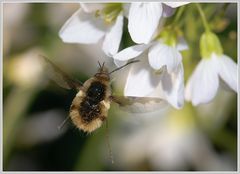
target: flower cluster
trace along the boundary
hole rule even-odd
[[[200,49],[202,58],[192,75],[187,82],[186,89],[184,87],[184,71],[181,51],[189,49],[187,43],[184,39],[183,34],[176,24],[180,17],[187,2],[168,2],[162,3],[156,2],[148,3],[103,3],[99,4],[91,3],[80,3],[80,9],[64,24],[59,33],[61,39],[65,42],[87,44],[101,43],[102,49],[107,56],[112,57],[117,66],[124,65],[129,59],[139,59],[140,62],[132,65],[129,71],[124,91],[124,96],[151,97],[162,98],[174,107],[178,109],[184,105],[184,97],[187,101],[191,101],[195,105],[202,103],[206,103],[212,100],[216,94],[219,84],[219,78],[223,80],[231,89],[237,92],[237,65],[232,59],[223,54],[223,50],[220,42],[218,38],[209,28],[200,5],[196,5],[204,24],[205,30],[200,39]],[[128,24],[128,31],[132,40],[136,44],[119,51],[125,19],[126,17]],[[176,16],[170,25],[164,26],[166,19],[174,14],[179,6]]]

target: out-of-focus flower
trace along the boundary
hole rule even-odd
[[[159,40],[154,41],[148,44],[144,44],[136,45],[129,47],[116,54],[113,58],[121,63],[136,57],[142,61],[132,65],[128,75],[127,80],[124,91],[124,96],[138,96],[143,97],[143,96],[163,98],[176,108],[182,108],[184,101],[184,82],[182,61],[182,57],[179,51],[184,50],[188,48],[185,41],[181,39],[177,42],[174,37],[168,37],[164,36]],[[168,36],[171,36],[170,32]]]
[[[129,8],[128,25],[128,29],[132,39],[135,43],[142,43],[146,44],[150,42],[152,39],[159,24],[159,22],[162,16],[166,16],[165,17],[169,16],[174,13],[173,12],[173,8],[175,8],[186,4],[189,2],[168,2],[160,3],[156,2],[153,2],[149,3],[131,3],[130,10]]]
[[[137,167],[147,162],[150,168],[154,170],[186,170],[190,166],[197,170],[234,170],[235,166],[231,164],[229,165],[231,159],[226,159],[224,155],[218,154],[214,149],[207,138],[199,129],[195,121],[193,111],[187,106],[179,111],[173,111],[167,110],[161,113],[156,113],[156,117],[144,121],[144,124],[136,125],[136,119],[133,123],[125,122],[123,127],[130,127],[124,134],[120,130],[121,134],[114,135],[115,139],[114,144],[115,149],[118,149],[119,154],[114,155],[118,158],[119,167],[123,166],[128,170],[136,170]]]
[[[9,62],[5,60],[6,65],[4,70],[6,70],[6,73],[4,73],[8,79],[18,86],[22,86],[27,88],[44,86],[46,83],[45,79],[43,77],[43,67],[42,67],[40,59],[37,57],[41,51],[39,49],[35,48],[36,49],[32,49],[27,52],[20,55],[18,55],[13,59],[9,60]]]
[[[8,51],[12,48],[10,47],[16,46],[13,44],[20,43],[22,44],[23,36],[26,36],[24,35],[20,35],[17,33],[24,33],[22,26],[23,26],[24,19],[28,13],[30,5],[31,4],[23,3],[7,3],[3,4],[3,6],[4,10],[3,11],[3,27],[4,35],[3,44],[3,51],[4,55],[7,55]],[[13,12],[17,11],[18,12],[17,15]]]
[[[218,38],[214,33],[210,32],[206,32],[201,36],[200,45],[202,59],[196,68],[189,80],[186,87],[185,96],[186,100],[192,101],[193,105],[198,105],[198,104],[210,102],[215,96],[217,92],[219,85],[219,77],[233,90],[237,93],[237,66],[235,62],[229,57],[223,54],[222,46]]]
[[[60,31],[59,34],[61,38],[64,42],[72,43],[93,44],[98,42],[103,38],[102,48],[106,55],[111,56],[117,53],[120,43],[122,35],[123,29],[123,8],[121,3],[115,3],[97,4],[93,3],[89,4],[85,3],[81,3],[81,8],[71,16],[68,20],[63,26]]]
[[[16,141],[16,143],[22,146],[34,146],[34,145],[46,142],[52,141],[61,135],[66,131],[66,127],[64,127],[60,132],[57,128],[61,123],[64,119],[65,113],[62,112],[58,110],[50,110],[52,111],[43,112],[32,116],[26,119],[26,120],[23,124],[19,129],[18,134]]]

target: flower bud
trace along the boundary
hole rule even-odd
[[[165,44],[169,46],[175,47],[177,43],[177,32],[176,34],[175,30],[168,29],[164,29],[163,32],[162,30],[159,36],[157,36],[157,39],[162,39]]]
[[[223,53],[223,51],[220,41],[216,35],[217,34],[215,34],[211,32],[207,31],[208,32],[203,33],[200,39],[200,51],[202,58],[210,58],[212,53],[214,53],[218,55],[224,54]]]
[[[120,3],[109,3],[107,4],[106,4],[102,11],[104,20],[107,24],[110,24],[114,22],[119,14],[122,10],[122,4]]]

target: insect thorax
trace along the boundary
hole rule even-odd
[[[99,81],[95,81],[93,82],[92,82],[86,92],[86,94],[81,103],[80,104],[79,113],[82,117],[83,121],[87,123],[92,121],[92,120],[97,118],[99,117],[102,119],[104,119],[101,112],[102,108],[101,107],[100,102],[103,101],[106,95],[106,88],[107,88],[104,83],[102,83]]]

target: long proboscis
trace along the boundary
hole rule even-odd
[[[124,65],[115,69],[109,73],[109,75],[112,74],[112,73],[117,71],[129,65],[130,64],[140,62],[140,60],[134,60],[132,61],[131,61]]]

